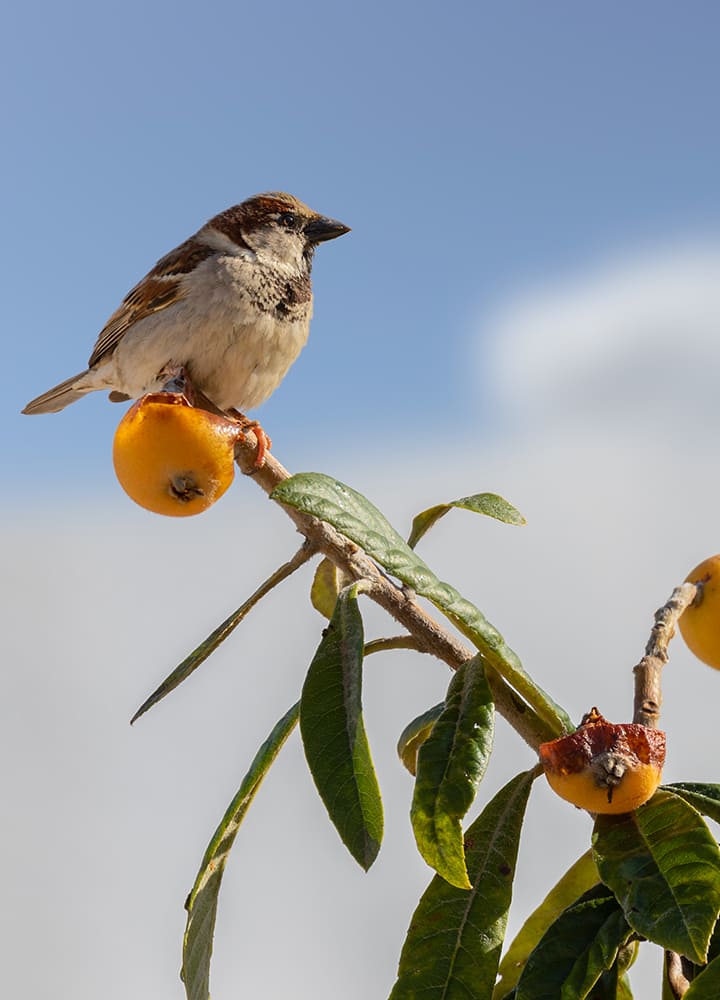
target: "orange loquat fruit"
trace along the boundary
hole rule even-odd
[[[691,651],[701,660],[715,669],[720,669],[720,555],[715,555],[703,561],[687,576],[686,581],[701,585],[701,593],[696,602],[685,610],[679,619],[679,628],[685,642]]]
[[[648,801],[660,783],[665,756],[665,732],[635,724],[611,724],[594,708],[584,718],[579,728],[573,734],[542,744],[538,749],[548,783],[561,798],[592,813],[618,814],[632,811]]]
[[[204,511],[220,498],[230,485],[234,476],[234,446],[242,432],[235,421],[190,405],[182,393],[160,392],[143,396],[127,411],[116,431],[113,447],[113,463],[118,480],[125,491],[137,504],[151,511],[171,516],[190,516]]]

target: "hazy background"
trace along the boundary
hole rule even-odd
[[[19,416],[28,399],[83,367],[98,331],[130,286],[162,255],[222,208],[260,190],[284,188],[354,228],[350,235],[319,250],[315,270],[316,314],[309,346],[261,416],[284,465],[329,472],[369,495],[402,531],[425,505],[483,490],[501,491],[526,514],[529,526],[517,530],[454,511],[421,545],[429,564],[487,612],[535,676],[577,718],[594,704],[619,721],[631,714],[631,668],[641,655],[655,609],[698,561],[718,550],[720,237],[717,39],[720,17],[716,4],[449,4],[168,4],[29,4],[6,13],[0,36],[3,146],[3,341],[10,368],[4,394],[3,595],[4,694],[0,710],[5,905],[0,916],[4,990],[14,997],[178,999],[183,903],[211,834],[266,733],[296,698],[323,623],[307,603],[308,568],[269,597],[201,671],[131,730],[127,719],[160,679],[298,545],[290,523],[245,479],[202,518],[172,521],[136,509],[113,480],[111,438],[123,410],[97,395],[50,419]],[[442,697],[449,673],[435,661],[398,653],[368,660],[365,683],[366,721],[386,804],[386,842],[369,876],[355,866],[327,820],[293,735],[263,787],[238,837],[221,896],[212,982],[214,1000],[238,996],[366,1000],[388,996],[409,918],[430,874],[415,853],[408,821],[411,782],[395,759],[394,743],[407,720]],[[666,780],[717,780],[716,674],[694,661],[677,640],[665,678]],[[512,931],[587,843],[591,821],[561,804],[538,781],[521,850]],[[533,757],[501,722],[497,749],[478,804]],[[657,956],[648,947],[634,979],[638,1000],[659,995]],[[389,634],[393,626],[369,611],[367,634]]]

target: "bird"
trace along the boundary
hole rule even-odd
[[[275,391],[307,341],[313,308],[311,272],[316,246],[351,231],[344,223],[317,213],[295,197],[282,191],[257,194],[215,215],[192,236],[161,258],[127,295],[100,332],[85,370],[62,382],[26,404],[23,414],[56,413],[92,391],[108,390],[112,402],[134,399],[163,388],[169,372],[181,371],[189,384],[214,407],[247,420],[244,411],[256,408]]]

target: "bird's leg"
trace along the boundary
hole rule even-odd
[[[228,415],[214,404],[212,400],[203,393],[193,382],[185,366],[168,363],[158,375],[158,379],[166,379],[162,386],[162,391],[179,393],[183,395],[189,404],[194,407],[206,410],[217,415],[224,417]]]
[[[254,464],[257,469],[262,468],[265,462],[265,457],[272,447],[272,442],[270,438],[257,420],[251,419],[244,415],[234,408],[231,408],[226,412],[235,419],[240,425],[243,431],[250,430],[254,433],[257,441],[257,452]]]
[[[241,432],[251,430],[255,435],[257,442],[257,452],[254,464],[257,469],[263,468],[265,461],[266,454],[271,450],[272,442],[258,421],[249,418],[233,407],[224,412],[216,406],[201,390],[194,386],[184,366],[168,363],[158,377],[166,380],[162,387],[162,391],[179,393],[184,395],[190,405],[201,408],[222,416],[228,416],[239,424]]]
[[[184,366],[168,363],[159,374],[158,378],[164,380],[161,391],[165,392],[178,393],[185,396],[188,402],[191,406],[195,405],[195,391]]]

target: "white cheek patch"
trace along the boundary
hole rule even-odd
[[[255,231],[250,238],[256,252],[257,259],[272,266],[276,270],[295,275],[301,273],[303,268],[304,239],[298,234],[289,232],[272,227],[267,227]]]

